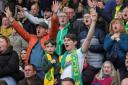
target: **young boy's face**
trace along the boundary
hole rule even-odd
[[[53,54],[55,50],[55,45],[53,45],[50,43],[49,43],[45,45],[45,51],[49,53],[49,54]]]
[[[64,40],[64,44],[65,48],[67,51],[71,51],[74,50],[74,49],[76,45],[76,41],[73,41],[72,39],[65,37]]]

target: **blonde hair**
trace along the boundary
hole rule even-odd
[[[102,79],[104,75],[103,70],[105,64],[110,64],[111,66],[112,71],[110,75],[112,77],[116,76],[115,75],[115,71],[116,71],[113,64],[109,61],[105,61],[102,66],[101,69],[97,75],[96,74],[97,79]]]
[[[112,27],[113,23],[118,22],[120,23],[123,29],[119,32],[124,33],[125,33],[124,25],[124,21],[121,19],[116,18],[112,20],[109,26],[109,33],[112,34],[114,33],[112,29]]]
[[[128,6],[127,6],[122,10],[124,10],[128,9]]]

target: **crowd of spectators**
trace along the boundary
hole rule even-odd
[[[0,0],[0,62],[0,85],[127,85],[128,83],[128,0]]]

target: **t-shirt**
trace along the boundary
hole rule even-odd
[[[43,48],[41,46],[40,40],[38,40],[37,44],[33,47],[30,58],[30,64],[34,64],[36,67],[37,68],[42,68],[42,58],[44,54]]]
[[[81,73],[83,69],[84,59],[84,55],[81,50],[81,48],[77,50],[78,63],[79,65],[80,73]],[[63,79],[67,77],[73,78],[72,77],[72,64],[71,64],[65,68],[64,69],[61,75],[61,79]],[[70,61],[71,58],[68,57],[73,53],[69,54],[68,54],[66,58],[68,58],[65,60]]]

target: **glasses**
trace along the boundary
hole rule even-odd
[[[66,16],[61,15],[58,17],[63,18],[68,17]]]

